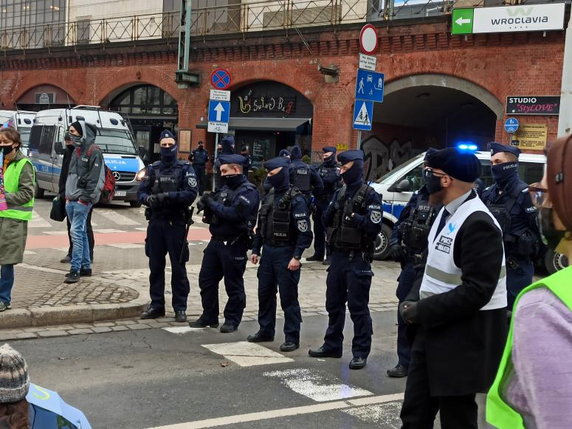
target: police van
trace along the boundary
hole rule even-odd
[[[423,162],[425,153],[421,153],[370,184],[383,198],[383,221],[382,230],[375,243],[375,259],[385,259],[387,256],[392,229],[413,193],[423,185]],[[519,157],[519,177],[525,182],[530,184],[540,181],[543,175],[546,159],[544,155],[522,153]],[[551,273],[567,266],[568,262],[565,256],[549,249],[544,257],[543,263],[547,270]],[[483,168],[481,178],[484,188],[493,185],[493,180],[490,165],[490,152],[484,151],[478,151],[474,153],[480,161]]]
[[[95,143],[101,148],[106,165],[111,169],[116,180],[116,187],[114,199],[129,202],[132,207],[140,207],[137,197],[138,183],[135,178],[137,172],[144,167],[128,123],[119,113],[102,110],[96,106],[77,106],[69,109],[51,109],[38,112],[30,136],[30,152],[29,156],[37,172],[36,197],[42,197],[45,191],[58,192],[58,184],[63,160],[64,146],[64,136],[72,123],[79,120],[83,120],[96,126],[97,132]]]
[[[13,127],[20,133],[22,144],[21,151],[26,155],[28,155],[29,140],[31,129],[37,112],[18,110],[0,110],[0,126],[5,127]]]

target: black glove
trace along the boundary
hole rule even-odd
[[[159,193],[161,194],[154,194],[147,197],[146,202],[147,205],[152,208],[155,208],[162,205],[164,202],[167,197],[168,199],[168,194],[164,193]]]
[[[417,323],[417,309],[418,303],[414,301],[403,301],[399,306],[399,311],[402,318],[406,323],[410,324]]]
[[[388,255],[389,259],[399,262],[403,261],[404,255],[404,250],[402,246],[398,244],[392,244],[388,250]]]

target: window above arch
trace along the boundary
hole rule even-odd
[[[137,116],[138,115],[147,116],[151,115],[164,116],[178,116],[178,106],[176,100],[166,92],[160,88],[152,85],[139,85],[127,89],[114,98],[109,105],[110,110],[115,110],[121,113]]]

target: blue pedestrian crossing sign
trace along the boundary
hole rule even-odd
[[[208,119],[208,132],[227,133],[228,131],[228,125],[230,117],[230,101],[209,100]]]
[[[504,125],[505,131],[510,134],[515,134],[519,127],[519,123],[518,119],[514,118],[507,118]]]
[[[367,70],[358,69],[356,81],[355,98],[358,99],[381,103],[383,101],[384,83],[384,75],[385,74]]]
[[[356,100],[354,105],[353,122],[353,129],[359,130],[368,131],[372,129],[373,112],[373,102],[364,100]]]

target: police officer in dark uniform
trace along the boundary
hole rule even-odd
[[[335,193],[324,215],[323,222],[327,229],[328,243],[332,249],[331,264],[328,269],[326,297],[326,309],[329,315],[329,321],[323,345],[317,349],[309,349],[309,355],[313,357],[341,357],[343,350],[343,330],[345,322],[346,301],[354,327],[354,337],[352,343],[353,357],[349,365],[349,369],[360,369],[365,367],[371,347],[372,323],[368,306],[370,289],[373,273],[370,265],[373,258],[374,244],[375,238],[381,230],[382,214],[381,196],[364,182],[363,150],[351,150],[338,154],[338,161],[342,164],[340,172],[345,185]]]
[[[223,184],[220,174],[220,156],[224,154],[226,155],[235,154],[235,143],[234,138],[231,134],[230,136],[225,136],[217,146],[216,156],[213,164],[213,168],[214,182],[215,185],[214,190],[218,190]]]
[[[228,301],[224,311],[225,321],[219,332],[227,333],[234,332],[240,324],[246,303],[243,277],[247,261],[247,253],[252,243],[250,242],[255,224],[259,203],[259,195],[255,186],[249,182],[243,173],[244,158],[240,155],[228,155],[224,154],[219,157],[221,175],[224,185],[215,194],[205,193],[197,205],[198,211],[204,211],[203,221],[209,224],[209,229],[212,237],[204,252],[199,278],[203,311],[198,320],[190,323],[191,327],[199,328],[209,326],[218,327],[219,301],[218,287],[220,280],[224,278]]]
[[[199,195],[203,195],[205,184],[205,167],[207,162],[209,161],[209,157],[208,153],[204,148],[203,142],[199,140],[197,149],[193,150],[188,158],[191,162],[197,178],[199,191]]]
[[[400,304],[405,301],[411,290],[415,280],[424,269],[424,255],[428,244],[427,239],[434,220],[442,205],[430,202],[430,195],[425,184],[413,194],[394,226],[390,240],[389,257],[401,263],[401,272],[398,278],[398,284],[396,294]],[[398,310],[397,314],[398,326],[397,345],[398,363],[394,368],[387,370],[387,376],[398,378],[407,376],[411,354],[409,341],[406,335],[406,325]],[[425,160],[437,150],[431,148],[425,153]]]
[[[268,193],[272,187],[272,185],[268,179],[268,177],[266,177],[263,183],[263,188],[264,194]],[[279,152],[278,156],[287,158],[288,162],[290,162],[290,152],[286,149],[281,149]]]
[[[172,270],[171,284],[173,296],[172,301],[176,321],[181,322],[186,321],[187,298],[190,290],[185,263],[190,258],[186,239],[187,223],[191,221],[189,207],[197,196],[197,180],[194,170],[188,162],[177,160],[177,146],[173,134],[166,130],[161,133],[160,145],[161,159],[147,167],[146,175],[138,190],[138,200],[147,207],[146,216],[149,221],[145,249],[149,258],[151,303],[141,316],[142,319],[150,319],[165,316],[165,255],[169,254]]]
[[[307,261],[323,261],[326,253],[325,238],[326,232],[322,222],[323,215],[332,199],[335,192],[340,186],[339,164],[336,161],[336,147],[332,146],[327,146],[323,148],[323,163],[316,169],[323,182],[324,190],[322,194],[316,197],[316,210],[313,216],[314,224],[314,255],[307,258]],[[329,264],[325,260],[324,264]]]
[[[252,166],[252,160],[250,155],[248,146],[245,145],[241,147],[240,155],[244,158],[243,170],[246,177],[248,177],[248,173],[250,170]]]
[[[310,215],[305,198],[296,188],[290,185],[288,166],[290,161],[284,157],[278,157],[265,162],[264,167],[268,172],[268,179],[273,187],[266,196],[259,211],[256,233],[252,250],[251,260],[255,265],[260,261],[258,272],[259,331],[246,339],[251,342],[269,342],[274,340],[276,319],[276,292],[279,291],[281,306],[284,313],[284,325],[285,341],[280,346],[280,350],[286,352],[299,349],[300,325],[302,321],[300,307],[298,300],[298,284],[300,279],[301,259],[303,251],[311,245],[312,237],[309,219]]]
[[[324,188],[322,179],[316,170],[301,160],[302,154],[300,146],[296,145],[292,147],[290,154],[290,183],[300,191],[306,198],[307,203],[310,205],[312,201],[312,196],[317,197],[322,195]]]
[[[511,310],[516,297],[523,288],[531,284],[534,271],[534,258],[538,255],[541,241],[537,218],[537,209],[532,203],[528,190],[528,185],[519,178],[518,171],[518,157],[520,153],[519,149],[515,147],[494,142],[490,143],[491,156],[491,170],[495,183],[483,191],[481,198],[498,221],[503,231],[503,240],[505,249],[507,273],[507,287],[508,309]]]

